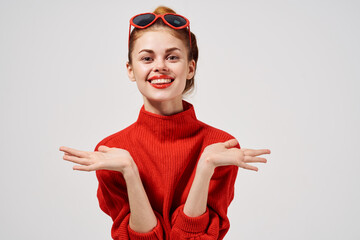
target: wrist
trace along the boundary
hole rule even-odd
[[[205,159],[200,159],[197,165],[196,171],[196,175],[201,175],[202,177],[209,178],[209,180],[212,176],[215,170],[215,168],[210,162]]]
[[[121,172],[122,173],[125,180],[129,179],[133,179],[135,177],[139,177],[139,174],[138,169],[135,163],[133,164],[132,164],[123,168]]]

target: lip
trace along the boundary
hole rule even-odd
[[[158,89],[162,89],[170,87],[174,81],[173,82],[174,78],[173,77],[166,75],[156,75],[152,77],[147,80],[150,84],[153,87]],[[171,79],[171,82],[170,83],[162,84],[151,84],[152,79],[153,80],[157,80],[155,79]]]
[[[174,78],[170,76],[166,75],[156,75],[152,77],[147,80],[149,81],[157,79],[169,79],[174,80]]]

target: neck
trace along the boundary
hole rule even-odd
[[[172,115],[183,111],[182,95],[178,98],[173,100],[165,101],[152,101],[144,97],[144,107],[146,111],[156,114],[166,116]]]

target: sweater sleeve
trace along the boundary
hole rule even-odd
[[[234,197],[234,186],[238,170],[238,167],[234,166],[224,166],[216,168],[209,185],[209,193],[206,211],[203,215],[196,217],[189,217],[183,212],[184,204],[180,205],[174,212],[172,216],[172,222],[171,239],[206,239],[208,240],[223,239],[230,226],[227,216],[227,209]]]
[[[130,210],[126,186],[126,183],[121,173],[115,171],[103,170],[97,170],[96,174],[99,184],[97,192],[97,195],[100,207],[104,212],[112,218],[113,222],[111,233],[113,239],[118,240],[134,239],[135,240],[163,240],[163,235],[162,218],[160,214],[156,212],[154,212],[157,218],[157,225],[152,231],[145,233],[136,232],[129,227]],[[95,149],[96,151],[99,144]]]

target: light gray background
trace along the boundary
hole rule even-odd
[[[359,239],[360,185],[359,123],[360,119],[359,47],[360,37],[359,1],[284,0],[208,1],[174,1],[64,0],[60,1],[38,0],[28,1],[0,0],[0,105],[1,109],[0,136],[1,158],[0,239],[110,239],[111,219],[100,210],[96,197],[97,181],[94,173],[74,172],[71,164],[62,160],[62,153],[57,150],[62,145],[84,150],[93,150],[96,144],[105,137],[124,128],[136,120],[142,101],[135,84],[128,80],[125,69],[127,53],[128,21],[135,14],[151,11],[161,3],[169,6],[190,19],[192,31],[197,35],[200,52],[195,93],[187,99],[194,104],[198,119],[233,134],[244,148],[268,148],[272,150],[266,165],[258,165],[260,169],[257,173],[240,169],[236,183],[235,198],[229,209],[231,227],[225,239]]]

